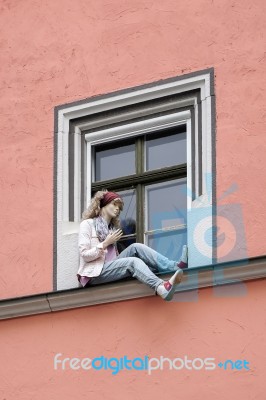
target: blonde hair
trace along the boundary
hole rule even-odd
[[[83,211],[82,216],[82,220],[88,219],[89,218],[93,218],[99,216],[100,214],[101,207],[100,206],[100,201],[108,191],[107,189],[104,189],[100,191],[97,191],[91,200],[91,201],[88,207]],[[121,227],[119,217],[120,212],[117,216],[112,218],[110,222],[113,224],[116,229],[120,228]],[[114,199],[114,203],[119,203],[120,209],[121,212],[122,211],[124,206],[124,203],[122,199]]]

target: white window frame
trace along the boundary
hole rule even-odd
[[[197,267],[213,263],[214,255],[213,251],[214,243],[207,249],[208,255],[207,263],[205,256],[201,259],[194,245],[197,240],[194,236],[193,217],[193,211],[199,207],[208,207],[212,210],[213,169],[212,160],[212,120],[211,81],[210,76],[212,69],[205,72],[154,83],[135,90],[128,90],[122,93],[117,93],[99,98],[58,107],[57,112],[57,130],[55,137],[57,150],[55,155],[56,167],[55,185],[56,211],[56,234],[54,238],[54,290],[61,290],[73,288],[80,286],[76,278],[79,260],[78,247],[77,243],[80,220],[80,207],[81,201],[80,197],[81,171],[80,155],[81,133],[89,127],[84,123],[76,126],[74,135],[75,145],[74,168],[74,222],[70,221],[68,216],[69,212],[68,204],[69,194],[68,158],[69,152],[69,124],[72,119],[92,115],[97,112],[114,109],[118,107],[155,99],[172,94],[182,93],[195,89],[200,89],[200,93],[202,112],[201,118],[202,124],[202,177],[208,176],[209,179],[202,179],[202,195],[198,197],[198,181],[196,181],[196,198],[192,201],[191,196],[192,176],[191,141],[191,116],[189,110],[178,111],[162,117],[147,119],[141,122],[125,124],[116,128],[100,130],[85,136],[87,149],[87,158],[86,163],[87,177],[91,177],[91,149],[94,144],[139,135],[145,133],[150,133],[162,128],[175,126],[186,123],[187,133],[187,182],[188,188],[187,207],[188,211],[187,226],[189,254],[189,268]],[[195,168],[197,173],[199,167],[197,158],[198,150],[198,106],[196,97],[191,96],[190,100],[180,101],[180,107],[186,105],[193,105],[195,112]],[[210,218],[206,219],[206,229],[214,225],[214,215],[211,210]],[[91,192],[91,181],[87,178],[86,201],[87,205]]]

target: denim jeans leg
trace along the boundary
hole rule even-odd
[[[173,260],[169,260],[169,259],[153,249],[146,245],[141,243],[133,243],[121,252],[117,257],[118,258],[123,257],[134,256],[139,258],[146,263],[145,264],[149,266],[151,270],[155,273],[160,272],[168,272],[177,270],[177,262]]]
[[[146,284],[152,288],[156,291],[157,287],[164,282],[161,278],[157,277],[144,262],[140,258],[129,256],[125,257],[121,257],[121,252],[118,257],[112,261],[104,264],[102,271],[100,275],[91,279],[89,286],[109,282],[120,280],[127,277],[131,276],[137,279]]]

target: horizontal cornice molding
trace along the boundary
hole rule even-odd
[[[118,281],[90,287],[88,288],[76,288],[21,297],[0,300],[0,320],[40,314],[96,305],[119,301],[155,296],[154,290],[143,283],[134,278],[128,280]],[[230,262],[192,268],[184,270],[184,276],[182,282],[176,288],[176,293],[223,285],[234,284],[245,281],[266,278],[266,256],[262,256],[249,259],[238,260]],[[158,274],[158,276],[168,279],[172,274]]]

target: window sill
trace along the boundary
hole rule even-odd
[[[155,296],[154,290],[134,278],[129,278],[128,280],[118,281],[85,288],[77,288],[28,296],[0,300],[0,320],[59,311],[119,301]],[[262,256],[249,259],[234,261],[226,263],[198,267],[184,270],[184,276],[182,281],[176,288],[176,293],[203,288],[237,283],[257,279],[266,279],[266,256]],[[157,275],[166,279],[172,274],[161,274]]]

